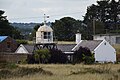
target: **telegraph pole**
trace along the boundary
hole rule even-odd
[[[95,18],[93,18],[93,33],[95,36]]]

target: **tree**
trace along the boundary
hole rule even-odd
[[[55,36],[59,39],[57,40],[71,41],[75,39],[75,37],[74,37],[78,29],[79,31],[81,27],[81,23],[83,22],[73,19],[75,18],[68,17],[64,17],[64,18],[59,19],[61,20],[56,20],[55,23],[52,24],[52,27],[54,31]],[[80,24],[80,25],[79,26],[79,24]]]
[[[85,47],[81,47],[76,51],[74,53],[74,59],[73,63],[77,63],[84,62],[86,64],[90,64],[94,63],[95,59],[94,58],[94,54],[92,53],[91,52],[89,48]]]
[[[104,26],[102,26],[104,30],[104,31],[100,33],[104,33],[105,33],[106,29],[109,30],[110,33],[110,30],[117,30],[117,25],[120,20],[118,16],[119,14],[120,16],[120,11],[119,4],[120,4],[118,0],[118,2],[114,0],[101,0],[96,2],[98,3],[96,4],[97,5],[93,4],[87,8],[87,12],[84,17],[84,21],[82,21],[88,25],[88,30],[91,30],[92,32],[88,32],[92,34],[90,35],[93,35],[93,31],[92,26],[93,28],[93,22],[94,18],[97,22],[99,22]],[[98,25],[96,25],[96,30],[98,27]],[[100,32],[97,32],[95,33],[99,33]]]
[[[51,56],[48,49],[38,49],[40,50],[36,50],[34,56],[35,60],[39,62],[40,63],[48,63],[48,61]]]
[[[31,35],[30,33],[29,38],[31,40],[33,40],[34,37],[36,37],[36,32],[40,26],[44,25],[44,23],[40,23],[42,24],[38,24],[34,26],[34,30],[33,28]]]
[[[10,24],[6,18],[6,16],[3,16],[4,12],[5,11],[0,10],[0,35],[4,36],[2,35],[9,36],[16,38],[19,38],[20,36],[20,31],[17,30],[17,29],[10,25]]]

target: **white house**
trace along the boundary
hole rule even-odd
[[[85,47],[89,48],[92,53],[94,53],[95,61],[98,62],[116,62],[116,50],[105,40],[82,40],[71,50],[74,51],[75,51],[79,49],[79,47]]]
[[[94,35],[93,38],[95,40],[104,40],[104,39],[109,42],[109,43],[113,45],[114,44],[120,44],[120,35],[110,34],[96,34],[98,35]]]

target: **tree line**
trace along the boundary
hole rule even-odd
[[[92,34],[93,34],[93,25],[95,25],[95,30],[96,34],[105,33],[120,33],[120,0],[119,1],[113,0],[99,0],[101,1],[97,1],[97,4],[92,4],[92,5],[87,7],[87,11],[84,17],[84,18],[83,22],[88,25],[88,29],[90,30],[89,33]],[[96,24],[93,23],[94,20]]]
[[[74,19],[75,18],[67,17],[62,18],[59,20],[54,20],[56,21],[52,23],[51,22],[54,33],[54,35],[58,40],[69,41],[74,41],[75,39],[75,34],[77,33],[78,29],[79,31],[82,35],[82,39],[86,39],[88,40],[92,39],[94,34],[107,34],[111,33],[116,34],[120,33],[120,1],[110,0],[101,0],[96,2],[98,4],[92,4],[92,5],[87,7],[87,11],[84,17],[84,20],[83,21]],[[36,31],[39,26],[38,26],[36,27],[35,28]]]
[[[85,39],[89,40],[92,39],[94,34],[107,34],[112,33],[116,34],[120,33],[120,0],[119,1],[113,0],[99,0],[101,1],[97,1],[96,4],[92,4],[92,5],[87,7],[87,11],[85,15],[83,16],[84,18],[84,20],[77,20],[71,17],[64,17],[59,20],[54,20],[56,21],[51,23],[51,27],[53,28],[54,33],[54,37],[58,39],[60,41],[74,41],[75,39],[75,35],[77,32],[78,31],[82,34],[82,38],[83,40]],[[6,35],[11,36],[15,38],[20,38],[21,34],[21,32],[17,29],[9,24],[8,19],[7,21],[6,16],[3,16],[4,12],[5,11],[0,10],[0,35]],[[40,26],[44,24],[42,23],[40,24],[35,26],[31,33],[33,34],[23,35],[24,36],[29,38],[26,38],[32,40],[35,35],[35,33]]]

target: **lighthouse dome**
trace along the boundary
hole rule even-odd
[[[37,31],[42,32],[42,31],[45,32],[52,32],[53,30],[51,27],[45,24],[44,25],[39,27]]]

